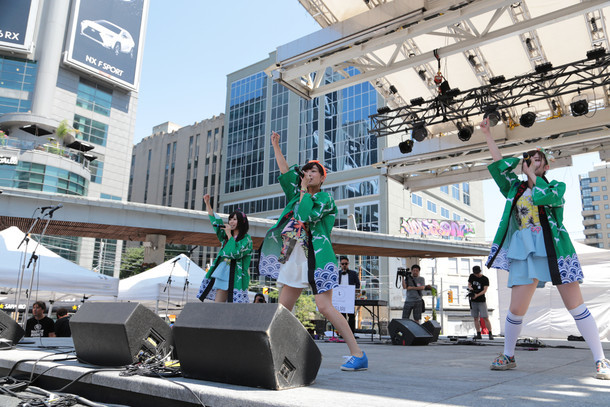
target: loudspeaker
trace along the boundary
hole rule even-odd
[[[432,341],[433,337],[427,330],[413,320],[407,319],[393,319],[388,326],[389,333],[392,339],[392,343],[395,345],[402,345],[406,346],[415,345],[426,345]]]
[[[441,330],[441,326],[440,323],[434,320],[429,320],[420,325],[423,327],[433,336],[433,342],[434,342],[438,341],[438,338]]]
[[[183,376],[197,379],[278,390],[309,385],[313,383],[321,363],[321,353],[310,335],[292,313],[280,304],[198,303],[187,303],[173,326],[173,336]]]
[[[91,364],[103,366],[123,366],[147,359],[158,354],[165,355],[171,350],[171,328],[155,313],[138,303],[103,302],[95,303],[91,302],[83,304],[70,321],[72,336],[77,357],[80,361]]]
[[[15,322],[5,311],[0,311],[0,338],[5,339],[10,339],[15,346],[25,334],[25,332],[21,326]]]

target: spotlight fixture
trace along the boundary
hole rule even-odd
[[[496,85],[502,83],[506,81],[506,79],[504,75],[498,75],[500,76],[491,77],[489,81],[491,85]]]
[[[552,63],[548,62],[537,65],[535,68],[536,73],[540,74],[544,74],[548,72],[553,69]]]
[[[467,58],[469,62],[472,66],[472,67],[476,67],[477,66],[476,57],[475,55],[469,55]]]
[[[585,97],[584,99],[581,99],[574,101],[570,104],[570,108],[573,116],[576,117],[580,116],[585,115],[589,112],[588,106],[588,102]]]
[[[444,94],[449,97],[454,97],[460,94],[460,89],[458,88],[449,88]]]
[[[428,132],[425,126],[425,122],[419,122],[414,125],[412,132],[412,138],[419,142],[423,141],[427,136]]]
[[[606,52],[605,48],[601,47],[597,47],[587,52],[586,55],[587,59],[590,60],[599,59],[605,56]]]
[[[419,77],[423,80],[421,81],[426,81],[427,79],[426,75],[426,71],[422,69],[423,70],[419,70],[418,73]]]
[[[498,111],[497,110],[498,106],[496,105],[490,105],[485,108],[484,113],[484,118],[488,118],[490,126],[491,127],[493,127],[497,125],[500,120],[500,115]]]
[[[527,111],[527,112],[521,115],[519,122],[521,126],[528,128],[532,126],[535,122],[537,116],[535,112],[533,111]]]
[[[423,97],[418,97],[410,100],[410,104],[414,106],[418,106],[423,104],[425,101]]]
[[[399,149],[402,154],[407,154],[411,152],[413,147],[414,143],[412,139],[408,139],[408,140],[400,142],[398,145]]]
[[[531,53],[535,51],[535,49],[532,44],[532,40],[531,38],[527,38],[525,41],[527,49]]]
[[[389,90],[392,94],[396,94],[398,92],[397,89],[394,85],[390,85]]]
[[[459,122],[457,123],[458,133],[458,138],[462,141],[464,142],[469,141],[474,131],[474,126],[472,125],[467,122],[461,123],[463,122]]]
[[[598,25],[597,27],[596,19],[595,17],[591,17],[590,21],[591,27],[592,32],[595,33],[599,30]]]
[[[378,114],[386,114],[390,112],[391,110],[389,106],[382,106],[377,109]]]

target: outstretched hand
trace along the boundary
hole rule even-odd
[[[271,141],[272,145],[279,145],[280,137],[280,136],[277,132],[273,131],[271,135]]]
[[[490,129],[489,120],[488,118],[484,118],[482,122],[480,124],[480,128],[481,130],[486,136],[491,134]]]

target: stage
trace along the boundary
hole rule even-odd
[[[65,389],[66,393],[78,394],[92,401],[131,406],[201,406],[195,396],[206,406],[308,406],[339,405],[362,406],[511,406],[538,406],[542,404],[569,406],[607,406],[610,395],[610,381],[595,380],[592,356],[584,342],[572,342],[552,340],[543,341],[548,347],[535,350],[516,349],[517,369],[503,372],[489,371],[489,365],[496,354],[502,351],[502,338],[492,341],[484,340],[475,345],[462,345],[444,339],[426,346],[393,346],[388,343],[389,338],[374,341],[359,339],[359,343],[369,357],[369,370],[358,372],[343,372],[338,369],[348,348],[344,343],[315,341],[324,356],[315,384],[306,387],[277,391],[181,378],[158,378],[139,376],[119,376],[119,371],[109,371],[72,360],[57,360],[75,356],[69,353],[72,347],[71,338],[24,339],[16,348],[0,352],[0,367],[3,377],[18,361],[29,360],[19,363],[12,376],[30,377],[32,370],[35,376],[44,372],[34,385],[50,390],[57,390],[86,373],[78,382]],[[18,404],[11,404],[1,395],[0,402],[4,407]],[[610,356],[610,343],[604,343],[605,354]]]

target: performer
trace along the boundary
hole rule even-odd
[[[365,353],[360,349],[346,319],[332,306],[332,289],[338,286],[338,268],[335,254],[329,239],[337,211],[333,198],[326,192],[321,191],[321,186],[326,177],[326,169],[317,161],[309,161],[300,171],[297,165],[289,167],[279,145],[280,135],[273,131],[271,138],[276,160],[281,173],[279,181],[286,196],[287,205],[275,226],[269,230],[262,245],[259,266],[260,274],[276,279],[281,290],[278,302],[291,311],[303,289],[311,285],[318,309],[337,329],[349,348],[351,356],[341,369],[350,371],[367,370],[368,360]]]
[[[601,379],[610,379],[610,362],[605,358],[596,323],[583,300],[579,285],[583,278],[581,267],[568,233],[563,225],[563,197],[566,187],[564,183],[546,180],[545,174],[549,167],[548,161],[549,157],[545,150],[540,148],[529,152],[521,165],[522,171],[527,177],[527,181],[520,181],[513,170],[519,165],[520,158],[503,158],[491,135],[487,117],[480,126],[485,135],[490,152],[494,161],[488,168],[500,191],[507,199],[499,228],[494,239],[486,266],[509,271],[508,285],[511,289],[511,300],[505,323],[505,338],[504,353],[499,355],[491,365],[491,370],[506,370],[516,367],[514,352],[517,339],[521,330],[522,321],[535,290],[550,281],[557,287],[566,308],[574,318],[578,329],[592,351],[596,367],[596,378]]]
[[[218,302],[248,303],[248,289],[250,277],[248,272],[253,245],[251,237],[247,234],[249,227],[248,219],[245,213],[239,210],[233,211],[229,216],[228,224],[224,225],[222,220],[213,210],[208,193],[204,197],[207,213],[221,243],[221,250],[203,280],[197,297],[202,301],[208,298]]]

